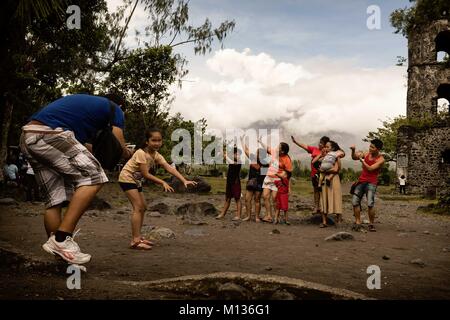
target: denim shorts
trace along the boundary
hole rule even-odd
[[[374,207],[375,201],[375,195],[377,187],[378,186],[373,184],[367,183],[361,183],[356,186],[353,196],[352,200],[352,204],[354,207],[359,206],[360,206],[362,197],[367,194],[368,207]]]

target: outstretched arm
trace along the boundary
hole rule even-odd
[[[352,153],[351,154],[352,159],[355,160],[359,160],[363,157],[365,156],[363,152],[361,151],[355,151],[356,148],[355,145],[352,145],[350,148]]]
[[[243,147],[244,151],[244,152],[249,159],[250,157],[249,153],[249,149],[248,147],[245,143],[244,141],[244,137],[241,137],[241,143]]]
[[[294,143],[301,148],[308,152],[309,152],[308,149],[308,145],[301,143],[297,141],[296,140],[292,135],[291,138],[293,142]]]
[[[385,161],[384,157],[380,157],[373,165],[369,165],[363,160],[365,159],[361,159],[361,162],[364,168],[365,167],[370,173],[370,171],[374,171],[378,169],[383,165]]]
[[[117,139],[120,143],[123,151],[122,156],[122,158],[127,159],[131,157],[133,153],[132,152],[130,149],[128,149],[125,143],[124,134],[123,136],[123,131],[121,128],[114,126],[112,128],[112,132],[113,134]]]
[[[144,178],[157,184],[163,185],[164,191],[174,192],[174,190],[168,183],[161,179],[149,173],[149,166],[145,163],[141,163],[139,166],[141,174],[142,174]]]
[[[272,151],[270,147],[269,147],[265,144],[263,143],[260,137],[258,137],[258,141],[264,149],[266,149],[268,154],[269,154],[273,153],[270,151]]]
[[[187,188],[188,185],[194,185],[194,187],[197,183],[198,182],[186,180],[178,171],[177,169],[173,167],[167,162],[162,162],[161,165],[166,171],[180,180],[185,186]]]

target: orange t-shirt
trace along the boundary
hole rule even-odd
[[[279,155],[277,160],[273,154],[270,166],[268,170],[267,175],[273,178],[277,177],[276,174],[281,174],[283,171],[292,172],[293,168],[292,167],[292,163],[291,158],[287,155]]]

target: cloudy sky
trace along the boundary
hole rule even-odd
[[[389,15],[395,9],[411,5],[408,0],[313,0],[191,0],[189,4],[190,21],[198,26],[207,16],[215,26],[225,20],[235,19],[236,27],[226,40],[222,50],[217,44],[211,53],[204,56],[194,56],[192,47],[187,46],[177,49],[189,59],[189,72],[181,89],[173,87],[175,100],[171,108],[173,113],[179,112],[187,119],[195,121],[203,117],[207,119],[209,127],[217,129],[236,128],[281,128],[284,137],[294,135],[304,142],[313,143],[323,134],[328,134],[343,145],[354,143],[363,147],[361,140],[367,133],[380,125],[380,120],[406,113],[406,68],[395,66],[397,56],[407,56],[407,42],[401,35],[395,34],[389,22]],[[366,12],[370,4],[380,7],[381,29],[369,30],[366,20],[372,15]],[[146,23],[143,8],[139,7],[129,27],[139,29]],[[132,47],[136,45],[129,36],[126,44]],[[107,3],[112,9],[120,0]]]

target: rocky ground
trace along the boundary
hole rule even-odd
[[[42,250],[41,246],[46,240],[43,224],[43,205],[13,201],[9,204],[0,204],[0,299],[174,299],[190,297],[202,298],[201,292],[159,291],[135,284],[156,280],[185,276],[203,275],[219,272],[249,273],[264,277],[282,276],[351,291],[371,298],[384,299],[450,299],[450,216],[419,213],[417,209],[424,202],[416,198],[380,196],[377,200],[378,216],[375,233],[369,233],[364,229],[358,232],[352,231],[352,215],[349,197],[345,196],[344,223],[324,229],[318,228],[319,217],[311,215],[311,196],[291,196],[291,226],[262,223],[231,221],[234,205],[224,220],[213,219],[222,205],[223,194],[167,194],[146,189],[145,194],[150,208],[146,214],[144,233],[158,242],[151,251],[136,251],[128,248],[130,239],[129,204],[117,185],[112,183],[105,186],[99,195],[100,200],[83,217],[79,225],[81,230],[76,239],[83,250],[93,256],[86,273],[81,273],[81,290],[68,290],[66,284],[66,266]],[[381,268],[381,289],[369,290],[366,285],[367,269],[371,264]],[[339,235],[333,237],[337,232],[347,232]]]

